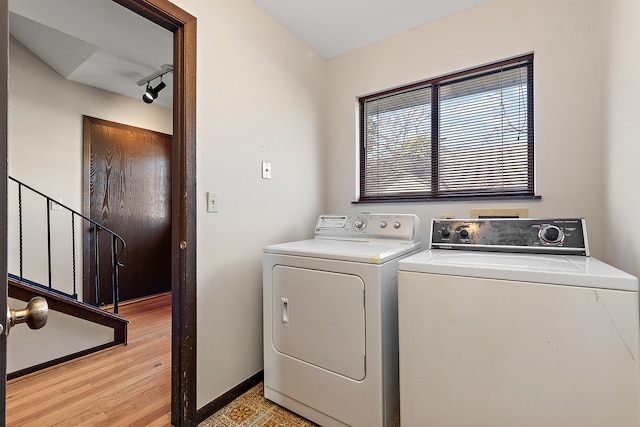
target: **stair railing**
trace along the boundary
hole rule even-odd
[[[119,293],[118,288],[119,268],[124,266],[119,259],[122,252],[126,247],[124,239],[116,233],[108,228],[55,200],[43,193],[9,176],[9,179],[17,184],[18,209],[18,222],[19,244],[18,252],[19,264],[19,274],[9,274],[23,282],[38,286],[43,286],[54,292],[78,300],[76,277],[76,238],[75,234],[76,218],[86,221],[90,224],[94,238],[94,278],[93,276],[95,290],[96,306],[100,306],[100,264],[99,235],[102,231],[109,236],[111,243],[111,283],[114,314],[118,314],[118,303]],[[46,203],[47,241],[47,278],[48,282],[46,286],[24,277],[24,257],[23,238],[24,234],[23,189],[28,190],[44,199]],[[53,287],[52,276],[52,246],[51,209],[52,205],[69,212],[71,220],[71,251],[72,273],[72,293],[62,291]]]

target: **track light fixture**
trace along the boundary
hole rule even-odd
[[[150,104],[156,99],[157,99],[159,92],[166,87],[166,84],[162,81],[162,77],[160,82],[154,89],[150,84],[150,82],[147,82],[147,85],[146,90],[142,97],[143,101],[148,104]]]
[[[158,71],[138,81],[137,83],[138,87],[146,84],[146,89],[144,94],[143,94],[142,98],[145,103],[150,104],[157,98],[160,91],[166,87],[166,83],[164,83],[162,79],[164,74],[172,71],[173,69],[172,65],[165,64],[160,71]],[[156,86],[152,88],[151,82],[158,77],[160,78],[160,83]]]

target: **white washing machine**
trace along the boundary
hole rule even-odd
[[[323,426],[391,426],[399,408],[397,305],[397,269],[400,258],[420,251],[419,220],[415,215],[367,215],[344,216],[324,215],[317,220],[314,239],[268,246],[264,249],[263,262],[264,320],[264,392],[266,398]]]
[[[524,426],[538,427],[597,426],[640,427],[640,364],[638,285],[636,278],[589,256],[584,219],[493,219],[489,220],[432,220],[430,249],[399,262],[399,315],[401,418],[402,426],[482,426],[501,427]]]

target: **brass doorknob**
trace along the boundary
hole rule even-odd
[[[45,298],[37,296],[30,300],[26,308],[19,310],[12,310],[7,307],[7,312],[6,333],[8,334],[11,327],[21,323],[26,323],[30,329],[39,329],[46,325],[48,317],[48,304]]]

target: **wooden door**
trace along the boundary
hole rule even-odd
[[[165,134],[85,116],[84,121],[84,136],[85,216],[88,207],[89,217],[122,236],[127,245],[120,258],[125,267],[120,269],[119,282],[119,300],[123,301],[171,291],[171,168],[172,136]],[[110,240],[105,233],[98,233],[100,279],[99,304],[112,304]],[[84,259],[85,283],[84,295],[89,297],[91,302],[95,302],[94,270],[94,255],[95,233],[90,229],[85,237]]]

